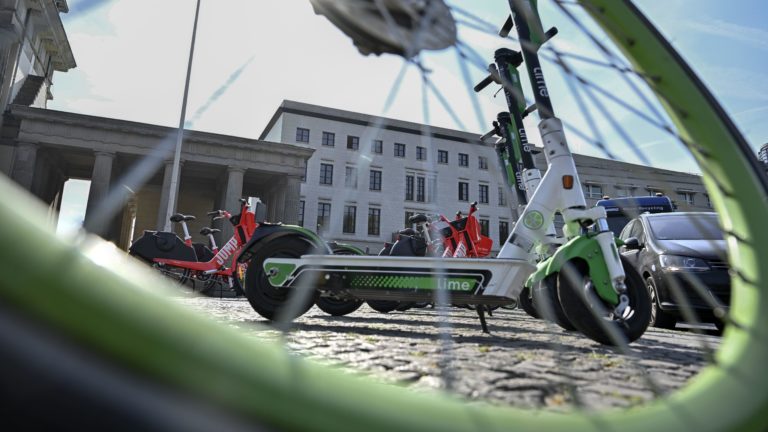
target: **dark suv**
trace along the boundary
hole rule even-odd
[[[698,320],[712,322],[722,331],[723,323],[715,317],[713,305],[720,304],[726,308],[730,301],[730,280],[724,238],[715,212],[675,212],[673,213],[643,214],[629,222],[620,233],[619,238],[625,242],[620,251],[633,264],[645,281],[652,300],[652,325],[664,328],[674,328],[679,318],[687,318],[685,304],[690,305]]]

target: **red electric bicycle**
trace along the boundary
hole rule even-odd
[[[243,294],[242,283],[247,265],[236,260],[259,226],[247,200],[241,199],[241,212],[233,216],[225,210],[217,210],[207,214],[214,220],[226,218],[234,225],[234,234],[219,250],[213,236],[219,230],[206,227],[201,230],[201,234],[208,236],[210,247],[192,242],[186,222],[196,219],[192,215],[175,214],[170,218],[172,222],[181,223],[184,233],[184,241],[173,232],[145,231],[142,237],[136,240],[129,249],[129,253],[151,264],[164,274],[176,280],[183,285],[191,284],[194,290],[198,282],[203,284],[200,292],[207,295],[222,294],[222,286],[239,295]]]
[[[398,232],[398,237],[394,244],[387,242],[378,255],[401,256],[441,256],[447,258],[457,258],[461,257],[480,258],[486,257],[490,254],[493,243],[492,239],[482,234],[480,224],[474,215],[477,211],[477,202],[473,202],[466,217],[459,211],[453,221],[442,215],[433,215],[419,214],[409,217],[409,223],[415,224],[416,228],[407,228]],[[391,300],[368,300],[367,304],[373,309],[382,313],[387,313],[394,310],[405,310],[411,307],[422,305],[422,303],[402,302]]]

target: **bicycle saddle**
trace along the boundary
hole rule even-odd
[[[353,40],[354,44],[363,55],[389,53],[409,58],[416,56],[421,50],[439,50],[455,45],[457,38],[456,23],[447,5],[441,0],[434,0],[427,2],[416,0],[310,0],[316,14],[323,15],[333,24]]]
[[[204,227],[200,230],[200,234],[206,236],[210,234],[214,234],[219,232],[222,230],[218,229],[206,227]]]
[[[177,223],[179,222],[186,221],[192,221],[196,219],[195,216],[189,215],[185,215],[180,213],[176,213],[178,214],[175,214],[170,217],[170,221]]]

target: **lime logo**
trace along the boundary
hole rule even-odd
[[[533,210],[526,213],[523,220],[524,225],[530,229],[537,230],[543,226],[544,220],[543,214],[540,211]]]
[[[296,267],[296,265],[291,263],[277,263],[266,260],[263,265],[264,270],[268,278],[269,282],[272,286],[279,287],[285,284],[291,274]]]

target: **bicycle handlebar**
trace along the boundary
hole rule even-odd
[[[481,82],[474,86],[474,88],[473,88],[475,92],[479,92],[483,90],[486,87],[493,82],[493,78],[491,75],[487,75]]]
[[[497,66],[494,64],[490,64],[488,67],[489,75],[487,76],[479,83],[473,88],[475,92],[479,92],[492,83],[501,83]]]
[[[225,218],[230,218],[231,214],[225,210],[215,210],[217,211],[212,211],[207,213],[207,216],[210,216],[214,220]]]

